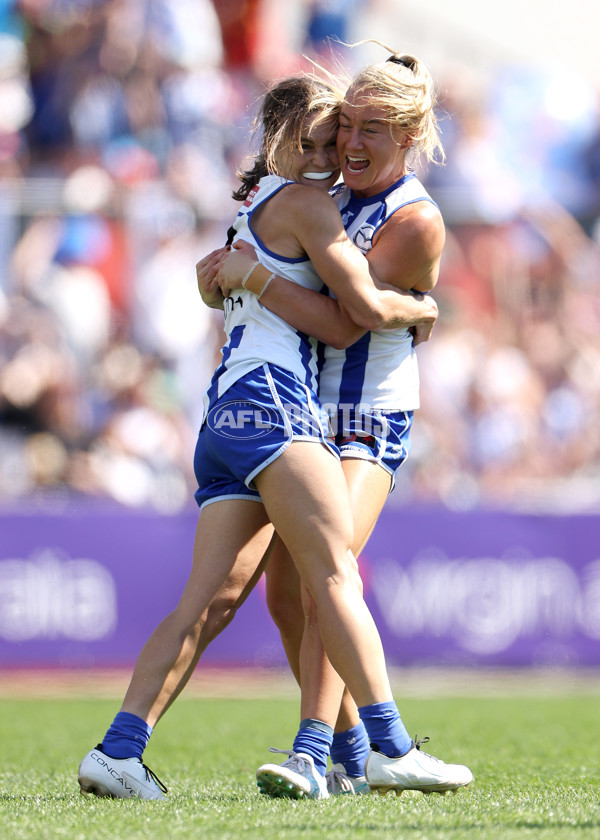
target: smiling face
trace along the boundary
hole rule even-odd
[[[382,192],[393,184],[406,173],[406,153],[411,144],[406,134],[398,129],[390,130],[390,124],[385,110],[372,104],[368,93],[358,93],[351,88],[347,93],[340,113],[337,147],[344,182],[358,197],[370,197]]]
[[[324,190],[329,190],[336,182],[340,174],[340,169],[336,147],[337,119],[317,120],[313,115],[305,118],[299,148],[287,146],[278,150],[275,155],[275,161],[278,174],[296,182],[319,187]]]

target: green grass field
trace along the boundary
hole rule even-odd
[[[183,696],[158,727],[144,758],[170,789],[168,801],[155,803],[99,799],[79,795],[76,774],[79,760],[102,736],[119,704],[114,700],[0,699],[0,839],[63,840],[152,838],[158,840],[249,838],[284,838],[288,840],[379,838],[420,840],[508,838],[600,838],[599,696],[410,699],[400,703],[403,716],[411,732],[432,737],[427,749],[445,760],[468,764],[476,775],[475,783],[457,795],[340,797],[322,802],[273,800],[258,795],[254,777],[256,766],[271,758],[267,746],[289,747],[297,725],[297,701],[289,699],[205,699]]]

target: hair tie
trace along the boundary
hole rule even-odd
[[[406,59],[393,55],[385,61],[401,65],[414,72],[416,65],[416,61],[414,60],[407,61]]]

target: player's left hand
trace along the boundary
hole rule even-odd
[[[418,323],[408,328],[413,337],[413,345],[414,347],[429,340],[431,336],[435,323],[437,319],[438,309],[437,303],[430,295],[425,293],[413,292],[416,297],[426,302],[434,309],[435,315],[434,319],[423,323]]]
[[[420,324],[409,328],[409,332],[413,335],[413,346],[416,346],[429,340],[431,336],[434,326],[434,322],[429,324]]]

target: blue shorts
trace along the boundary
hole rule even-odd
[[[260,501],[260,495],[252,483],[255,476],[282,454],[292,441],[303,440],[323,444],[338,458],[339,452],[333,442],[328,423],[328,417],[315,394],[288,371],[265,363],[240,379],[219,398],[209,405],[198,439],[194,456],[194,472],[199,485],[194,497],[201,508],[208,504],[225,499],[247,499]]]
[[[334,439],[342,458],[356,458],[376,463],[389,473],[392,479],[390,492],[394,489],[396,473],[409,454],[410,448],[410,431],[413,420],[413,412],[390,411],[373,409],[366,410],[350,407],[339,407],[331,421],[334,431]]]

